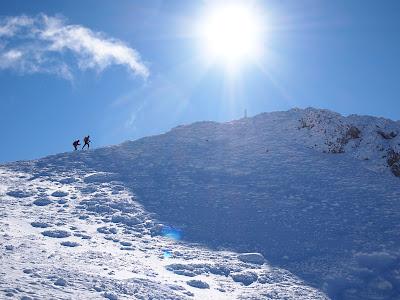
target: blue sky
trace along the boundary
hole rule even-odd
[[[0,153],[0,162],[37,158],[45,155],[72,150],[72,140],[91,134],[94,148],[164,132],[175,126],[201,120],[225,121],[240,118],[246,108],[249,115],[270,111],[311,106],[330,109],[345,114],[367,114],[399,119],[400,21],[400,1],[322,1],[254,1],[259,14],[265,21],[266,30],[262,39],[265,52],[257,63],[250,61],[242,64],[232,77],[221,63],[207,64],[204,59],[203,42],[195,33],[195,26],[207,13],[210,1],[61,1],[14,1],[0,4],[0,119],[2,146]],[[20,28],[11,28],[12,20],[18,20]]]

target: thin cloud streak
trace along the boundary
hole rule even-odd
[[[81,25],[68,25],[65,19],[59,16],[53,17],[42,14],[35,17],[24,16],[10,17],[0,19],[0,69],[11,69],[21,74],[44,73],[53,74],[72,81],[74,69],[86,70],[90,69],[100,72],[113,65],[123,65],[131,72],[144,78],[149,77],[149,70],[142,61],[138,52],[119,40],[108,37],[101,33],[95,32]]]

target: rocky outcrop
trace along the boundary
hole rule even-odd
[[[360,138],[361,134],[361,133],[360,129],[355,126],[351,125],[348,129],[346,133],[346,137],[348,140],[352,139],[356,139]]]
[[[378,171],[386,169],[390,170],[393,175],[400,177],[400,123],[387,119],[353,115],[345,117],[331,111],[309,108],[299,111],[302,114],[298,118],[298,123],[297,128],[300,132],[300,139],[306,143],[309,147],[321,152],[334,154],[345,153],[355,158],[365,161],[365,166],[371,170]]]
[[[299,119],[299,123],[298,130],[307,129],[312,137],[318,137],[324,139],[324,144],[319,147],[317,143],[315,146],[317,148],[322,148],[321,150],[326,153],[345,153],[345,146],[352,140],[361,138],[361,131],[357,126],[346,121],[346,119],[340,115],[326,110],[307,109],[305,115]]]
[[[378,130],[377,133],[383,138],[387,140],[395,138],[398,134],[397,132],[392,131],[389,133],[387,133],[381,130]]]
[[[387,163],[390,168],[392,172],[395,176],[400,177],[400,153],[397,152],[392,149],[389,149],[387,153]]]

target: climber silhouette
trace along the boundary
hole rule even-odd
[[[78,139],[79,140],[75,140],[73,143],[74,150],[76,151],[78,146],[80,145],[80,140]]]
[[[89,135],[85,137],[84,138],[84,144],[82,148],[83,150],[86,145],[87,145],[88,150],[90,145],[88,144],[92,141],[90,141],[90,136]]]

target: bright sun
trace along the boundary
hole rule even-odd
[[[236,66],[247,60],[256,60],[260,54],[262,46],[262,23],[259,16],[251,8],[244,5],[237,5],[215,7],[210,10],[209,14],[202,22],[199,28],[201,39],[205,47],[206,56],[220,62],[224,62],[230,66]]]

